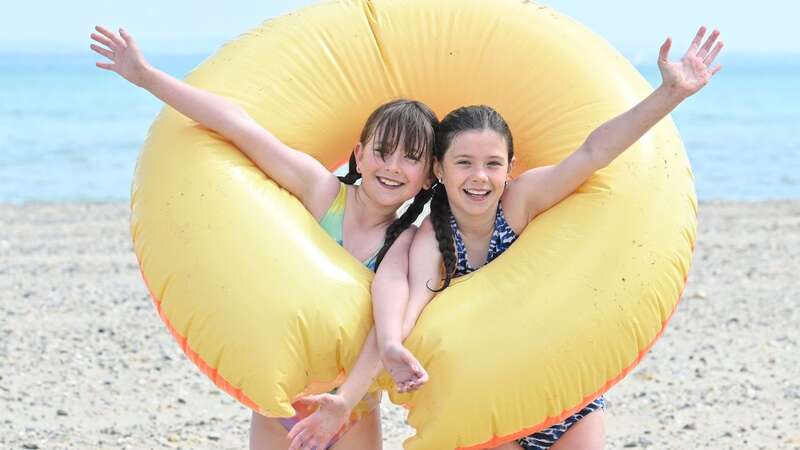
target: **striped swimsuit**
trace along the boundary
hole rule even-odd
[[[530,435],[517,440],[517,444],[526,450],[547,450],[574,425],[591,412],[605,408],[605,398],[601,395],[582,409],[562,422]],[[498,204],[493,232],[490,241],[487,258],[487,263],[491,262],[504,251],[516,240],[517,236],[506,221],[501,205]],[[455,277],[465,275],[478,269],[470,266],[466,248],[455,218],[451,214],[450,224],[455,243],[457,262]]]

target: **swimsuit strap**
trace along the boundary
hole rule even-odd
[[[319,222],[322,227],[339,245],[343,245],[343,226],[347,196],[347,185],[340,182],[340,188],[336,197]],[[377,255],[380,249],[380,247],[365,261],[361,263],[371,270],[375,271]]]

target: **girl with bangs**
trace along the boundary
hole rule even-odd
[[[380,106],[368,118],[350,157],[348,174],[338,178],[311,156],[287,146],[251,118],[243,109],[226,98],[195,88],[151,66],[144,58],[132,36],[120,28],[118,34],[98,26],[91,37],[96,43],[90,48],[111,61],[96,63],[97,67],[115,72],[133,84],[146,90],[176,110],[228,139],[270,178],[298,198],[331,237],[371,270],[383,269],[382,260],[405,260],[416,228],[411,226],[430,198],[430,166],[436,117],[432,110],[420,102],[408,100],[394,100]],[[320,448],[378,449],[382,446],[380,420],[380,393],[353,392],[350,385],[361,385],[360,379],[349,380],[335,393],[306,399],[295,404],[296,417],[274,420],[253,412],[250,431],[250,449],[288,449],[287,432],[309,415],[314,405],[321,405],[319,418],[329,411],[336,411],[335,427]],[[376,338],[372,330],[358,362],[363,366],[365,361],[378,361]],[[398,209],[411,198],[412,204],[398,217]],[[405,267],[393,264],[387,269],[407,271]]]

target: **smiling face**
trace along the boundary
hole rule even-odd
[[[433,169],[436,177],[440,179],[446,190],[448,201],[452,210],[468,215],[484,215],[489,211],[493,214],[503,193],[511,168],[509,158],[508,144],[503,136],[491,129],[462,131],[454,136],[440,161],[435,161]]]
[[[399,208],[403,203],[419,194],[422,189],[430,187],[430,167],[432,158],[434,139],[434,128],[438,122],[433,111],[424,104],[412,100],[398,99],[383,104],[370,115],[363,128],[359,140],[351,157],[348,175],[351,184],[355,179],[362,178],[360,191],[380,206]]]
[[[377,142],[371,139],[364,145],[358,144],[355,150],[357,167],[362,176],[361,187],[372,200],[383,206],[399,206],[419,193],[424,187],[428,187],[430,181],[429,168],[430,150],[406,149],[401,138],[394,149],[391,143]]]

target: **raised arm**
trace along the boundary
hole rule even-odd
[[[712,66],[714,60],[723,47],[722,41],[716,42],[720,32],[714,30],[701,47],[706,28],[701,26],[688,49],[679,62],[669,62],[668,56],[672,41],[668,37],[660,49],[658,64],[662,77],[662,84],[646,98],[629,110],[603,124],[592,132],[581,146],[559,164],[531,169],[512,182],[508,191],[508,195],[504,194],[503,202],[522,204],[529,220],[551,207],[573,192],[596,171],[606,166],[634,143],[685,99],[702,89],[720,69],[720,65]]]
[[[90,48],[112,62],[96,62],[98,68],[115,72],[135,85],[143,88],[181,113],[230,140],[267,175],[298,198],[316,218],[320,219],[338,191],[338,179],[321,164],[311,156],[288,147],[256,122],[239,106],[224,97],[196,88],[153,67],[146,61],[132,36],[122,29],[117,34],[97,25],[91,37],[98,44],[92,44]]]

